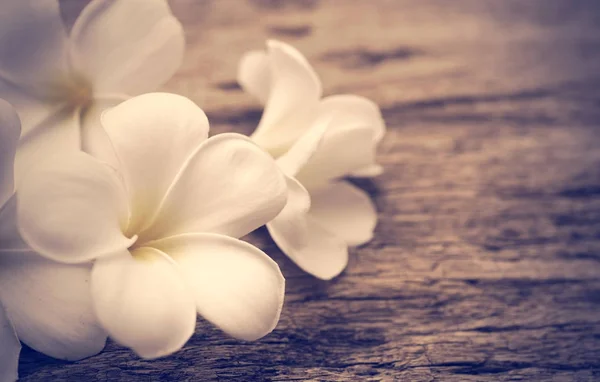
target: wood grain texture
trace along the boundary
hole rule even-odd
[[[139,360],[129,351],[111,342],[100,355],[74,363],[56,361],[25,348],[19,369],[23,381],[136,380],[266,380],[547,381],[600,381],[600,7],[595,0],[468,1],[340,0],[286,0],[220,1],[172,0],[172,8],[185,26],[188,48],[183,67],[164,89],[190,97],[206,110],[215,132],[251,132],[260,118],[260,107],[234,83],[238,60],[245,51],[263,47],[265,38],[278,38],[293,44],[305,53],[323,79],[326,94],[353,93],[369,97],[380,105],[389,129],[378,156],[387,172],[376,180],[356,182],[372,195],[381,216],[373,242],[353,250],[347,271],[332,282],[320,282],[304,274],[280,253],[261,229],[249,238],[276,259],[287,279],[286,301],[280,323],[272,334],[255,343],[236,342],[201,320],[189,344],[175,355],[151,362]],[[64,18],[71,23],[87,1],[62,0]]]

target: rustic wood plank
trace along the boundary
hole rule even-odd
[[[304,274],[279,252],[263,230],[250,237],[276,258],[288,280],[286,302],[279,327],[270,335],[254,344],[232,340],[204,322],[199,322],[196,334],[180,353],[152,362],[138,360],[131,352],[110,342],[102,354],[74,363],[56,361],[25,348],[20,370],[23,381],[52,380],[326,380],[499,381],[526,380],[582,381],[600,379],[600,30],[600,8],[596,1],[506,1],[294,0],[213,1],[171,0],[172,7],[185,26],[189,49],[181,70],[164,89],[186,95],[205,108],[215,131],[251,132],[261,115],[257,104],[234,84],[237,61],[244,51],[262,47],[266,38],[280,38],[301,48],[322,77],[327,94],[349,92],[367,96],[381,105],[389,130],[379,157],[387,172],[376,180],[356,182],[372,194],[381,216],[374,241],[353,251],[347,272],[332,282],[320,282]],[[64,16],[71,23],[87,1],[61,0]]]

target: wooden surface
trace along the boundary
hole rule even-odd
[[[261,116],[258,105],[235,85],[236,62],[245,51],[262,47],[267,37],[289,41],[305,53],[323,79],[326,94],[353,92],[370,98],[380,104],[389,129],[378,156],[387,173],[372,181],[357,182],[373,195],[380,217],[374,241],[352,252],[348,269],[333,282],[320,282],[304,274],[279,252],[263,230],[250,238],[276,259],[287,279],[287,296],[281,320],[274,333],[255,343],[237,342],[201,320],[187,347],[171,357],[149,362],[140,360],[129,351],[111,342],[100,355],[74,363],[53,360],[26,348],[23,352],[20,371],[23,381],[98,380],[332,380],[483,381],[534,380],[575,381],[600,380],[600,10],[596,0],[444,1],[282,0],[226,1],[176,0],[171,2],[187,33],[188,49],[183,67],[164,89],[189,96],[206,110],[215,132],[251,132]],[[71,23],[86,1],[62,0],[65,19]]]

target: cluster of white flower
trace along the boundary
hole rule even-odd
[[[232,132],[209,137],[209,123],[203,111],[187,98],[173,94],[149,92],[165,83],[178,69],[184,53],[184,32],[165,0],[93,0],[84,9],[68,35],[61,20],[58,0],[5,0],[0,11],[0,99],[0,144],[0,380],[16,380],[20,341],[41,352],[60,359],[76,360],[101,352],[108,336],[145,358],[162,357],[180,349],[194,333],[197,313],[238,340],[256,340],[271,332],[277,324],[283,304],[285,281],[277,264],[261,250],[238,239],[265,224],[277,245],[303,270],[321,279],[332,279],[346,268],[349,247],[370,241],[378,216],[367,194],[341,178],[348,176],[373,177],[383,170],[375,163],[375,150],[386,129],[378,107],[369,100],[348,94],[322,98],[321,82],[305,58],[295,49],[279,41],[268,41],[266,51],[250,51],[241,60],[237,77],[241,87],[264,104],[264,113],[256,130],[249,138]]]

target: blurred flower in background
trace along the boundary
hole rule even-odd
[[[26,169],[56,152],[84,150],[90,152],[106,149],[107,142],[99,125],[99,116],[103,109],[116,105],[131,96],[154,90],[168,80],[180,66],[184,51],[184,35],[181,25],[171,13],[168,3],[163,0],[93,0],[83,10],[68,35],[61,19],[58,0],[4,0],[0,13],[0,96],[14,105],[22,119],[22,133],[16,161],[17,180]]]

